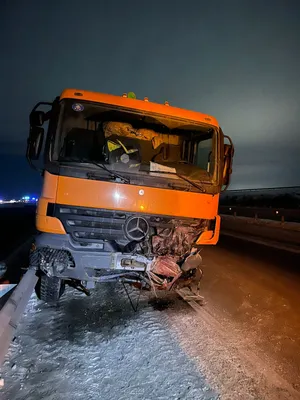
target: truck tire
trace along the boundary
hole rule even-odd
[[[55,277],[50,277],[43,273],[42,273],[36,285],[35,290],[37,297],[41,300],[48,303],[55,302],[57,302],[63,294],[65,290],[65,284],[63,280],[59,278]]]

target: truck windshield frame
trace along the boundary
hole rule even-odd
[[[165,179],[174,179],[174,175],[178,174],[192,181],[209,184],[216,183],[218,160],[218,131],[217,127],[195,121],[160,114],[145,112],[137,109],[125,108],[87,101],[79,101],[75,99],[62,99],[60,103],[60,110],[59,121],[50,153],[51,162],[62,163],[71,163],[78,168],[86,168],[88,163],[93,164],[97,163],[104,165],[105,169],[125,175],[138,175],[142,178],[146,173],[154,177],[155,175]],[[151,169],[155,163],[155,170]]]

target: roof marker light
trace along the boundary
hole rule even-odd
[[[168,101],[165,101],[164,104],[165,106],[169,106],[170,105]]]
[[[136,96],[134,92],[129,92],[127,96],[128,98],[132,99],[136,99]]]

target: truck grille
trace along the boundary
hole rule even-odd
[[[62,223],[66,232],[71,235],[74,241],[85,243],[109,241],[131,241],[134,234],[128,235],[128,232],[132,232],[132,227],[135,223],[134,219],[140,220],[140,227],[145,229],[144,225],[145,221],[149,229],[145,234],[154,235],[157,228],[168,229],[172,230],[177,226],[190,226],[200,220],[188,218],[179,218],[155,215],[151,215],[128,212],[123,212],[110,210],[83,208],[49,203],[47,213],[48,216],[52,216],[58,218]]]
[[[95,242],[107,240],[119,240],[124,238],[124,224],[126,219],[126,215],[115,211],[91,209],[55,205],[53,216],[57,217],[62,223],[67,233],[72,236],[73,240],[83,242]]]

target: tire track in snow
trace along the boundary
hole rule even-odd
[[[260,356],[253,340],[246,332],[238,331],[233,323],[219,322],[210,310],[211,306],[208,304],[202,307],[197,304],[183,304],[175,309],[168,310],[168,321],[171,328],[176,334],[183,348],[197,363],[201,371],[205,373],[211,384],[220,391],[221,400],[255,400],[259,399],[278,400],[300,400],[300,393],[276,372],[266,357]],[[179,318],[183,321],[181,327],[178,323]],[[189,313],[186,307],[192,306]]]
[[[149,399],[178,399],[213,400],[219,398],[206,383],[195,365],[186,355],[169,332],[164,320],[164,313],[155,310],[148,305],[147,298],[143,297],[140,309],[137,313],[133,312],[122,289],[112,284],[102,284],[88,298],[70,289],[57,306],[51,306],[41,303],[33,295],[28,305],[19,329],[17,338],[10,348],[10,359],[5,363],[3,371],[5,382],[2,394],[4,400],[26,400],[87,399],[120,400]]]

